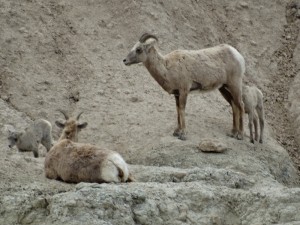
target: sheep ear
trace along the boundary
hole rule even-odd
[[[61,121],[55,121],[55,123],[58,127],[63,128],[65,127],[65,124],[60,122]]]
[[[80,129],[87,128],[85,127],[89,124],[86,122],[85,122],[81,124],[79,124],[76,126]]]

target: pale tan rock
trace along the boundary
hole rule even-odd
[[[210,139],[204,139],[199,143],[198,148],[200,150],[203,152],[210,152],[221,153],[227,150],[229,148],[226,145],[218,140]]]

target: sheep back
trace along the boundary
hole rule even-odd
[[[245,62],[243,57],[236,49],[229,45],[225,44],[221,44],[213,47],[199,50],[177,50],[165,55],[166,65],[169,74],[168,79],[177,86],[186,85],[194,81],[201,84],[202,91],[210,90],[218,88],[224,84],[229,84],[237,79],[240,80],[245,71]],[[189,74],[186,80],[182,79],[183,74]]]
[[[261,91],[256,87],[255,86],[251,86],[243,85],[243,92],[242,96],[244,104],[244,107],[245,113],[249,113],[249,112],[254,110],[257,107],[262,107],[263,103],[263,95]]]

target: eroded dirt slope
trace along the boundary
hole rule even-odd
[[[201,0],[181,1],[104,1],[56,1],[17,0],[13,1],[0,1],[0,46],[0,116],[1,134],[0,147],[1,209],[2,221],[24,224],[58,224],[68,220],[72,224],[79,224],[80,220],[90,219],[90,224],[115,224],[121,221],[124,213],[129,216],[124,221],[128,224],[178,224],[191,224],[201,221],[205,224],[259,224],[282,223],[300,220],[295,213],[300,203],[297,198],[299,179],[296,173],[299,168],[299,154],[297,141],[298,89],[300,49],[299,44],[299,2],[295,1],[208,1]],[[183,142],[171,136],[176,124],[176,111],[174,98],[163,91],[142,65],[125,66],[122,61],[141,34],[147,31],[156,34],[159,39],[159,49],[164,54],[176,49],[199,49],[223,43],[232,44],[245,56],[247,68],[245,82],[257,85],[265,94],[266,122],[266,139],[264,145],[250,144],[247,135],[244,141],[238,141],[230,138],[225,134],[231,130],[231,109],[217,91],[189,96],[186,112],[188,140]],[[64,109],[73,114],[84,111],[81,120],[90,123],[80,135],[80,141],[88,142],[119,151],[131,165],[132,170],[140,182],[138,184],[93,186],[84,184],[76,186],[46,179],[43,172],[44,148],[40,149],[42,157],[34,160],[31,153],[21,153],[7,148],[5,125],[11,124],[22,130],[38,117],[48,119],[53,125],[53,135],[57,139],[59,131],[53,122],[63,116],[56,109]],[[198,143],[205,138],[215,139],[225,144],[229,149],[223,154],[204,154],[197,149]],[[183,197],[187,192],[189,197],[183,205],[177,205],[177,195]],[[260,213],[244,203],[251,202]],[[178,208],[181,216],[171,216]],[[216,202],[222,202],[223,208],[216,207]],[[292,202],[288,209],[283,202]],[[98,196],[98,190],[103,191],[103,197]],[[85,209],[98,209],[94,213]],[[110,196],[120,196],[121,201]],[[202,204],[211,206],[205,210]]]

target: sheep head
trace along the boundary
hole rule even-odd
[[[132,64],[136,64],[141,62],[145,62],[147,59],[147,55],[149,51],[154,45],[158,40],[156,36],[152,35],[153,34],[144,33],[140,38],[138,42],[136,43],[127,56],[123,61],[124,64],[128,66]]]
[[[55,121],[55,124],[59,127],[63,129],[60,137],[59,140],[68,139],[77,142],[78,140],[78,132],[79,132],[88,125],[86,122],[82,123],[79,123],[78,121],[80,117],[83,112],[79,113],[76,117],[72,117],[70,118],[67,114],[67,113],[62,110],[57,110],[60,112],[64,115],[66,121],[63,123],[59,121]]]
[[[6,130],[8,131],[8,144],[9,148],[11,148],[17,144],[19,137],[21,134],[18,132],[13,128],[14,129],[10,129]]]

